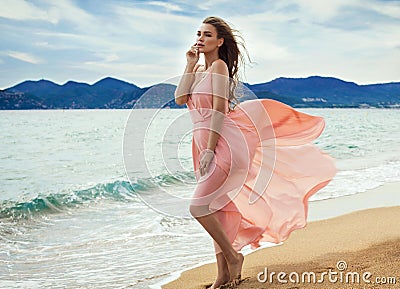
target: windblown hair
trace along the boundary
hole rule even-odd
[[[229,73],[230,80],[229,87],[229,97],[230,107],[232,104],[234,105],[239,102],[235,92],[237,86],[239,81],[238,71],[240,66],[245,64],[245,58],[243,54],[244,51],[248,59],[250,60],[248,52],[244,44],[244,41],[238,30],[233,29],[222,19],[218,17],[211,16],[204,19],[202,23],[212,25],[216,28],[217,34],[217,38],[223,38],[224,40],[223,44],[219,49],[219,58],[223,60],[227,64]],[[242,52],[239,48],[240,45],[243,51]]]

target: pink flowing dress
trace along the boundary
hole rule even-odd
[[[191,200],[191,206],[207,206],[216,214],[233,246],[237,251],[250,244],[253,249],[259,247],[261,241],[279,243],[287,239],[291,232],[306,225],[308,202],[309,197],[328,184],[337,172],[333,159],[312,143],[322,132],[325,126],[324,118],[303,113],[278,101],[267,99],[246,100],[237,105],[233,111],[226,111],[223,126],[215,150],[215,154],[208,171],[204,176],[200,176],[199,165],[202,151],[207,148],[211,117],[213,96],[212,87],[213,76],[210,70],[192,89],[187,105],[193,123],[192,142],[192,155],[197,184]],[[215,253],[222,251],[214,241]]]

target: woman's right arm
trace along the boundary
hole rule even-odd
[[[190,93],[190,89],[192,85],[195,78],[195,73],[200,64],[197,64],[199,57],[199,53],[195,46],[192,46],[190,50],[186,53],[187,61],[186,65],[185,70],[175,91],[175,100],[176,104],[181,105],[185,104],[188,100]]]

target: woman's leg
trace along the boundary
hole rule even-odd
[[[219,221],[231,244],[233,243],[237,235],[238,231],[241,221],[241,215],[233,202],[229,202],[228,204],[219,210],[215,211],[214,214]],[[214,241],[214,248],[217,259],[217,263],[218,273],[215,283],[214,288],[212,285],[211,289],[216,288],[222,284],[227,283],[230,279],[228,267],[226,260],[219,245]]]
[[[221,249],[227,265],[229,271],[230,277],[230,281],[238,283],[240,279],[242,266],[244,258],[241,253],[236,252],[228,238],[220,223],[218,219],[214,213],[209,212],[208,206],[193,206],[193,205],[189,207],[191,213],[196,219],[205,229],[215,241]]]

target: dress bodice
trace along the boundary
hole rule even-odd
[[[212,75],[211,71],[205,73],[201,73],[200,80],[194,82],[191,88],[191,94],[188,100],[187,105],[190,111],[193,123],[205,120],[211,118],[213,105]],[[226,109],[225,114],[227,114],[229,110],[228,107],[228,100],[226,100]],[[200,77],[196,75],[196,78]]]

